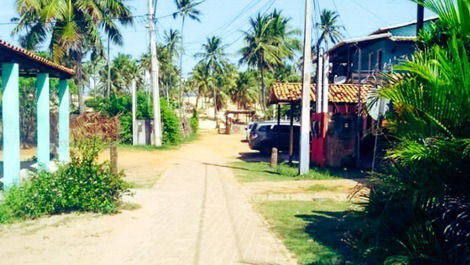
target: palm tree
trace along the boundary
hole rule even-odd
[[[185,21],[187,17],[193,20],[200,22],[201,13],[196,7],[202,2],[196,2],[193,0],[174,0],[178,11],[173,14],[173,16],[176,20],[177,16],[181,17],[181,41],[180,64],[180,70],[181,72],[180,81],[181,96],[183,92],[183,66],[184,44],[184,31]],[[182,101],[182,96],[180,100]]]
[[[238,78],[236,82],[236,86],[230,91],[231,97],[233,102],[237,104],[238,108],[242,109],[247,109],[255,105],[257,101],[257,97],[258,93],[256,89],[257,84],[256,83],[256,72],[251,70],[239,73]]]
[[[207,70],[208,70],[205,64],[203,63],[198,63],[193,69],[191,76],[188,81],[189,85],[196,89],[197,91],[197,96],[195,109],[197,112],[199,100],[202,97],[207,97],[211,85],[209,84],[212,80],[209,75]]]
[[[195,56],[203,59],[199,62],[206,66],[207,72],[209,77],[213,77],[217,74],[221,74],[224,73],[227,64],[226,55],[224,51],[225,46],[222,43],[221,39],[216,36],[212,36],[214,37],[207,38],[207,42],[202,45],[203,52],[199,53],[198,52]],[[214,116],[217,124],[217,100],[216,85],[212,84],[213,93],[214,109]]]
[[[163,89],[161,90],[163,91],[168,103],[170,100],[172,91],[169,90],[173,87],[176,87],[179,77],[180,73],[177,67],[174,63],[174,52],[170,44],[166,43],[165,45],[157,45],[157,50],[159,67],[160,71],[159,80],[160,85]],[[150,55],[147,53],[142,55],[139,61],[141,66],[143,70],[149,72],[150,70]]]
[[[112,62],[111,69],[112,91],[116,94],[121,94],[125,93],[130,92],[130,88],[133,81],[135,81],[138,83],[142,83],[143,77],[142,72],[139,65],[137,61],[133,59],[131,55],[123,54],[119,54]]]
[[[244,32],[244,38],[246,45],[241,51],[242,57],[239,63],[244,63],[251,67],[257,67],[259,74],[260,85],[261,89],[260,98],[260,103],[264,109],[266,105],[265,79],[264,81],[265,72],[272,69],[277,66],[282,65],[285,58],[290,58],[294,55],[294,50],[299,47],[299,42],[291,37],[297,32],[288,30],[289,19],[283,18],[279,12],[275,11],[271,14],[265,15],[258,14],[255,18],[250,19],[251,30]]]
[[[110,0],[106,1],[92,0],[57,0],[53,1],[33,0],[16,0],[17,10],[20,16],[18,24],[13,31],[13,35],[25,31],[25,34],[21,36],[20,41],[23,46],[28,49],[34,49],[40,44],[49,41],[49,47],[54,61],[73,67],[77,71],[76,80],[79,86],[80,110],[84,112],[82,77],[83,76],[81,62],[87,53],[103,55],[102,35],[104,34],[115,44],[122,45],[123,39],[115,20],[125,26],[133,23],[130,8],[121,0]]]
[[[179,31],[172,29],[168,30],[170,31],[165,31],[164,34],[165,47],[169,50],[170,54],[170,57],[173,58],[178,55],[180,54],[181,47],[178,47],[178,44],[181,40],[181,36]]]
[[[344,38],[342,31],[344,30],[344,26],[338,24],[339,19],[339,15],[337,12],[325,9],[323,9],[320,16],[320,23],[317,23],[316,26],[321,32],[321,34],[317,42],[317,47],[320,47],[323,41],[325,42],[325,48],[328,49],[328,42],[330,41],[334,44],[338,42]],[[317,49],[318,53],[320,49]]]

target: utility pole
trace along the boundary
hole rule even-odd
[[[424,6],[422,4],[418,3],[417,10],[417,23],[416,32],[416,36],[418,36],[419,31],[423,28],[424,22]]]
[[[157,58],[156,40],[155,31],[155,22],[154,5],[153,0],[148,0],[149,18],[149,43],[151,59],[151,81],[153,96],[153,129],[154,139],[153,144],[156,146],[162,146],[162,134],[161,119],[160,106],[159,83],[159,70]]]
[[[134,79],[131,84],[132,100],[132,129],[133,141],[133,145],[138,145],[137,128],[137,99],[136,82]]]
[[[303,78],[302,101],[301,124],[300,153],[300,158],[299,173],[300,175],[309,173],[309,166],[310,162],[309,156],[310,150],[309,146],[310,134],[310,88],[311,76],[310,72],[311,68],[311,45],[312,23],[312,0],[305,0],[305,25],[304,32],[303,71]]]

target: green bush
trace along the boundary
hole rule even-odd
[[[122,174],[113,174],[109,163],[96,163],[98,155],[105,145],[98,137],[89,139],[81,139],[77,141],[69,164],[60,167],[58,171],[51,173],[43,171],[35,175],[21,184],[6,191],[3,203],[0,206],[0,223],[11,222],[11,221],[39,217],[45,215],[64,213],[75,211],[84,212],[113,213],[117,211],[122,195],[129,192],[129,186],[122,178]]]
[[[86,105],[97,111],[101,111],[105,115],[109,117],[119,116],[121,125],[120,142],[126,144],[132,143],[132,116],[131,112],[132,104],[132,100],[130,95],[114,95],[109,98],[95,98],[87,100]],[[161,117],[163,125],[163,143],[166,145],[176,145],[182,142],[182,138],[180,120],[177,116],[174,110],[174,107],[165,100],[161,98]],[[153,119],[153,106],[145,93],[141,92],[138,92],[137,101],[138,99],[137,115],[137,119]]]
[[[182,139],[181,127],[181,123],[174,110],[169,105],[166,100],[162,99],[160,101],[161,113],[161,117],[163,129],[163,134],[162,136],[164,145],[176,145],[181,143]]]
[[[193,113],[192,117],[190,119],[190,123],[191,129],[193,134],[197,133],[199,128],[199,120],[198,115],[196,110],[194,110]]]

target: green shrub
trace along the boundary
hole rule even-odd
[[[199,120],[198,115],[196,110],[194,110],[193,113],[192,117],[190,119],[190,126],[193,134],[197,133],[199,128]]]
[[[132,143],[132,116],[131,112],[132,104],[132,100],[130,95],[114,95],[109,98],[95,98],[87,100],[86,105],[100,112],[109,117],[119,116],[121,126],[120,137],[120,142],[126,144]],[[182,142],[182,137],[180,121],[174,110],[174,107],[165,100],[161,98],[161,117],[163,125],[163,133],[162,131],[163,143],[166,145],[176,145]],[[153,106],[147,95],[143,92],[138,92],[137,97],[138,102],[137,111],[137,119],[145,119],[143,120],[153,119]]]
[[[58,171],[51,173],[43,171],[35,175],[30,179],[25,181],[18,186],[12,188],[5,192],[4,200],[0,207],[0,222],[3,223],[21,219],[35,218],[44,215],[64,213],[75,211],[86,212],[111,213],[117,211],[122,195],[129,192],[129,186],[122,178],[123,173],[113,174],[109,163],[96,163],[99,152],[107,145],[97,136],[88,138],[84,137],[75,141],[70,163],[60,167]]]
[[[163,131],[162,139],[164,145],[175,145],[180,144],[182,140],[181,125],[180,120],[177,116],[174,110],[169,105],[166,100],[162,99],[160,100],[161,116]]]

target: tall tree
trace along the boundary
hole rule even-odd
[[[164,46],[169,50],[170,56],[173,60],[174,57],[179,55],[181,51],[181,47],[178,46],[181,40],[181,35],[179,31],[178,30],[170,29],[169,31],[165,31],[164,34],[164,39],[165,43]]]
[[[317,42],[317,47],[320,47],[323,41],[325,44],[325,48],[328,49],[330,45],[328,45],[330,41],[334,44],[338,42],[344,38],[342,32],[345,26],[339,25],[339,14],[334,11],[323,9],[320,16],[320,23],[317,23],[316,26],[321,32],[321,34]],[[319,52],[320,48],[316,48],[317,52]]]
[[[114,94],[121,94],[130,92],[131,83],[135,80],[139,84],[141,84],[143,80],[143,72],[138,62],[131,57],[131,55],[124,54],[120,54],[115,58],[113,59],[111,67],[111,88]],[[104,74],[102,78],[107,78]],[[102,83],[105,83],[103,79]]]
[[[258,14],[255,18],[250,19],[251,30],[244,32],[245,47],[241,49],[242,58],[240,59],[240,63],[244,63],[251,67],[257,67],[259,75],[261,91],[260,96],[260,103],[264,109],[266,104],[265,72],[271,70],[275,67],[283,64],[283,60],[287,58],[291,58],[294,54],[295,49],[301,45],[292,37],[297,33],[288,28],[289,19],[282,17],[281,12],[276,11],[267,15]]]
[[[223,45],[221,40],[219,37],[213,36],[214,37],[207,38],[207,42],[202,45],[203,52],[195,54],[196,57],[202,58],[200,62],[206,67],[209,77],[213,77],[217,74],[223,73],[227,64],[226,55],[224,51],[225,46]],[[213,95],[214,107],[214,117],[217,122],[217,98],[216,85],[212,84]]]
[[[54,61],[73,67],[77,73],[75,78],[79,86],[80,110],[84,111],[83,96],[82,61],[87,53],[104,54],[102,40],[103,34],[109,38],[114,44],[122,45],[123,38],[118,28],[116,21],[124,25],[132,24],[133,20],[130,8],[126,5],[124,0],[56,0],[52,1],[36,0],[16,0],[17,10],[20,16],[19,23],[13,30],[13,34],[26,33],[20,37],[21,45],[28,49],[35,49],[40,43],[49,42],[49,47]]]
[[[252,70],[247,71],[239,73],[239,75],[236,81],[236,86],[234,86],[230,92],[231,98],[233,102],[237,104],[238,108],[243,109],[248,109],[256,104],[258,95],[257,89],[256,78],[256,72]]]
[[[173,16],[176,20],[177,16],[181,17],[181,41],[180,64],[180,70],[181,72],[180,81],[181,96],[183,92],[183,66],[184,44],[184,30],[185,22],[188,17],[193,20],[200,22],[201,13],[196,7],[202,2],[197,2],[193,0],[174,0],[178,11],[173,14]],[[180,100],[182,101],[182,96]]]

